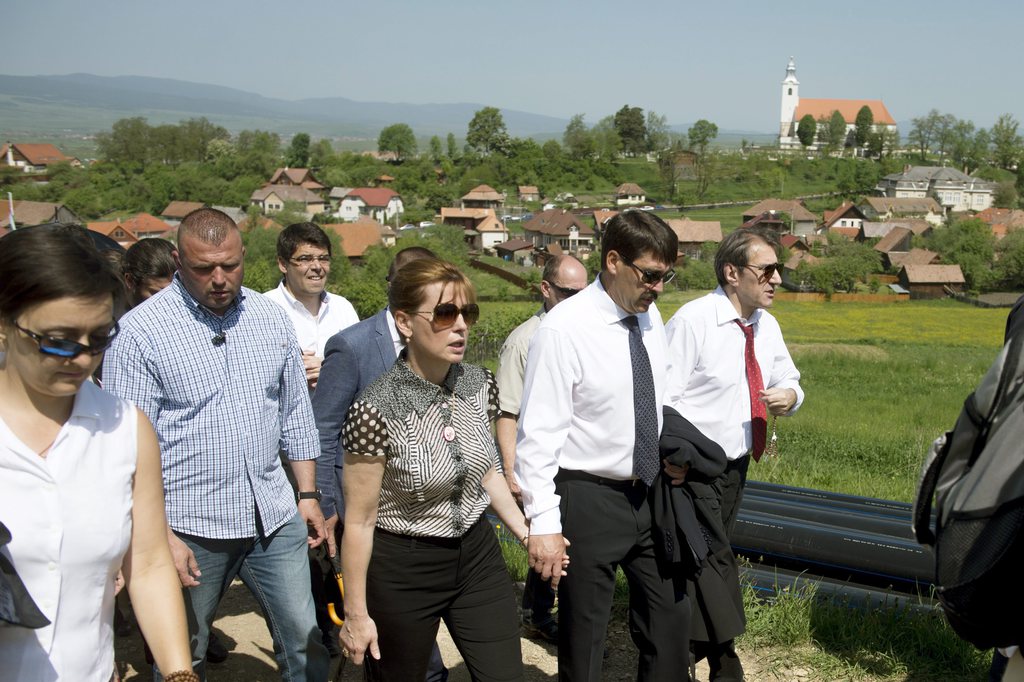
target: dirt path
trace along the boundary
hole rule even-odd
[[[252,597],[242,584],[236,580],[220,605],[214,627],[231,653],[224,664],[208,666],[208,682],[274,682],[279,679],[273,657],[272,643],[265,624]],[[610,633],[608,641],[609,655],[605,662],[605,680],[635,680],[636,653],[623,624],[615,627]],[[556,649],[554,645],[523,638],[522,645],[526,682],[550,681],[556,679],[557,667]],[[131,636],[116,639],[117,659],[127,665],[123,679],[138,682],[152,679],[149,667],[145,664],[140,635],[136,630]],[[767,670],[761,659],[741,650],[748,682],[778,682],[782,680],[800,681],[813,679],[807,671],[798,669],[781,673]],[[470,676],[443,624],[439,638],[443,658],[450,671],[449,682],[469,682]],[[362,680],[362,670],[350,664],[346,666],[340,678],[335,676],[342,659],[332,660],[332,678],[352,682]],[[698,666],[698,679],[707,680],[707,665]]]

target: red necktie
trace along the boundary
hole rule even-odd
[[[744,355],[751,410],[752,446],[752,455],[756,463],[760,459],[765,449],[766,442],[767,420],[766,408],[759,395],[763,387],[762,375],[756,357],[754,347],[754,331],[752,326],[745,325],[739,320],[734,320],[744,333],[745,337],[745,350]]]

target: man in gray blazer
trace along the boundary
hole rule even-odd
[[[343,525],[339,523],[345,510],[342,489],[343,452],[340,447],[340,438],[349,408],[362,391],[392,366],[404,344],[399,336],[389,309],[385,308],[376,314],[335,334],[327,342],[316,390],[312,398],[313,409],[320,440],[321,454],[317,461],[317,484],[322,493],[321,507],[325,516],[328,534],[336,539]],[[415,260],[437,257],[430,250],[422,247],[409,247],[398,252],[391,264],[387,278],[388,283],[402,266]],[[444,682],[448,675],[435,642],[426,676],[426,682]]]

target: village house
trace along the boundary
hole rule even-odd
[[[1020,229],[1024,226],[1024,210],[991,207],[978,213],[974,217],[989,225],[993,236],[997,239],[1001,239],[1011,232]]]
[[[382,224],[390,223],[404,212],[404,205],[400,195],[392,189],[383,187],[362,187],[351,189],[340,201],[338,207],[333,215],[349,222],[358,220],[362,216],[367,216]]]
[[[996,183],[972,177],[954,168],[919,166],[906,166],[902,172],[888,175],[881,179],[874,189],[877,194],[884,197],[901,198],[934,198],[943,209],[954,212],[973,211],[980,211],[991,207]]]
[[[110,238],[126,249],[140,240],[119,220],[112,221],[90,222],[86,224],[87,229]]]
[[[645,190],[635,183],[629,183],[627,182],[619,185],[616,189],[615,202],[616,206],[628,206],[644,204],[646,201],[646,194]]]
[[[325,212],[327,208],[327,202],[317,194],[301,186],[289,185],[267,185],[251,193],[250,204],[258,206],[264,214],[272,214],[284,210],[286,203],[294,204],[310,219],[317,214]]]
[[[339,237],[343,254],[352,263],[357,264],[362,262],[366,252],[371,246],[378,246],[389,247],[394,246],[396,240],[394,231],[367,216],[361,216],[353,222],[326,224],[322,226],[325,231],[332,232]]]
[[[779,132],[779,147],[783,149],[800,149],[802,145],[797,135],[797,129],[800,121],[804,116],[809,115],[816,120],[824,118],[828,119],[838,110],[846,123],[846,142],[850,141],[855,128],[856,118],[861,109],[866,105],[873,114],[873,130],[877,132],[886,131],[895,132],[898,127],[882,100],[838,99],[823,99],[801,98],[799,94],[799,82],[795,75],[796,68],[794,59],[791,55],[787,68],[786,77],[782,83],[781,116]],[[817,144],[811,145],[811,149],[817,149]]]
[[[809,211],[800,200],[789,200],[769,198],[758,203],[744,211],[742,218],[744,222],[757,218],[768,212],[775,214],[785,213],[788,217],[784,231],[802,236],[813,235],[817,227],[818,221],[817,216]]]
[[[326,188],[313,175],[311,170],[306,168],[277,168],[267,185],[284,185],[299,186],[316,193],[320,193]]]
[[[910,293],[910,299],[927,299],[944,298],[952,294],[964,292],[965,280],[959,265],[921,265],[909,264],[902,267],[899,273],[899,284]]]
[[[520,263],[529,260],[533,249],[532,242],[517,238],[495,245],[495,251],[498,257],[506,261]]]
[[[463,228],[467,243],[471,249],[488,251],[493,250],[496,245],[506,241],[509,235],[508,231],[505,226],[498,218],[493,209],[446,207],[441,207],[441,224],[458,226]]]
[[[886,236],[894,227],[902,227],[911,231],[914,236],[925,236],[933,230],[933,226],[924,219],[900,219],[880,222],[872,221],[864,221],[855,240],[862,242],[873,239],[880,239]]]
[[[17,228],[38,225],[53,222],[68,224],[81,224],[81,219],[72,211],[63,204],[20,200],[13,200],[13,225]],[[0,211],[0,234],[6,233],[12,226],[12,204],[4,197]]]
[[[8,142],[0,146],[0,166],[19,168],[27,173],[46,171],[48,166],[64,162],[76,167],[81,167],[81,162],[77,159],[63,154],[56,146],[46,143],[16,143]]]
[[[171,229],[166,222],[155,216],[144,212],[139,213],[122,221],[122,225],[136,237],[141,240],[142,239],[160,237],[168,233]]]
[[[505,196],[498,192],[493,188],[485,184],[481,184],[471,189],[468,193],[461,197],[461,208],[488,208],[496,211],[500,210],[504,203]]]
[[[521,202],[535,202],[540,200],[540,193],[537,186],[522,186],[518,186],[518,197]]]
[[[933,197],[864,197],[858,205],[864,214],[872,221],[889,221],[894,218],[920,218],[935,226],[943,224],[944,214],[942,209]]]
[[[806,253],[810,252],[810,244],[801,236],[789,234],[784,234],[779,239],[782,247],[792,252],[802,252]]]
[[[883,255],[883,263],[885,268],[891,270],[897,270],[905,265],[929,265],[938,264],[940,260],[940,255],[936,252],[920,248],[913,248],[906,253],[900,252],[890,252]]]
[[[860,209],[848,200],[832,211],[825,211],[823,216],[824,220],[819,232],[826,233],[837,233],[849,239],[857,238],[861,225],[867,218]]]
[[[563,251],[577,255],[589,253],[592,247],[594,233],[592,229],[571,212],[556,208],[539,212],[523,224],[524,239],[531,242],[535,249],[544,250],[551,244],[558,244]]]
[[[181,220],[191,212],[208,206],[208,204],[202,202],[182,201],[171,201],[162,212],[160,217],[169,226],[175,227],[180,224]]]
[[[881,254],[888,254],[896,252],[906,253],[910,250],[913,234],[908,228],[900,227],[892,227],[872,248]]]
[[[670,219],[665,221],[677,236],[678,240],[678,252],[686,258],[697,260],[701,259],[705,242],[719,244],[723,237],[720,221],[696,221],[685,217],[678,219]]]
[[[619,211],[607,209],[595,209],[592,214],[594,220],[596,233],[600,234],[603,231],[604,225],[613,217],[619,214]]]

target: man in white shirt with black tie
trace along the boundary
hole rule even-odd
[[[658,217],[641,211],[625,211],[608,221],[602,237],[602,271],[593,284],[548,312],[532,340],[527,361],[515,469],[530,527],[528,545],[530,565],[544,577],[558,583],[565,552],[572,559],[559,587],[559,675],[562,680],[600,680],[606,632],[613,597],[616,567],[621,566],[630,582],[630,620],[639,652],[638,680],[687,680],[687,631],[690,610],[683,581],[674,580],[659,568],[651,532],[650,484],[661,466],[657,446],[667,365],[667,344],[661,317],[654,303],[666,282],[673,278],[678,245],[676,234]],[[572,543],[566,551],[562,535]]]
[[[715,261],[718,289],[683,306],[666,325],[669,342],[669,367],[665,402],[725,450],[729,465],[713,486],[720,494],[722,522],[726,534],[731,534],[739,506],[751,455],[758,460],[768,444],[767,419],[794,413],[805,397],[799,383],[800,375],[786,347],[778,322],[766,309],[772,306],[776,288],[781,282],[777,239],[771,231],[741,228],[729,234],[720,244]],[[694,596],[694,619],[702,619],[707,627],[696,624],[693,645],[697,660],[708,657],[713,682],[731,682],[743,680],[742,667],[734,650],[731,636],[724,641],[697,642],[701,632],[714,633],[713,615],[716,608],[737,608],[742,615],[742,599],[737,580],[731,587],[735,604],[705,606],[700,594]],[[756,371],[751,363],[756,356]]]

